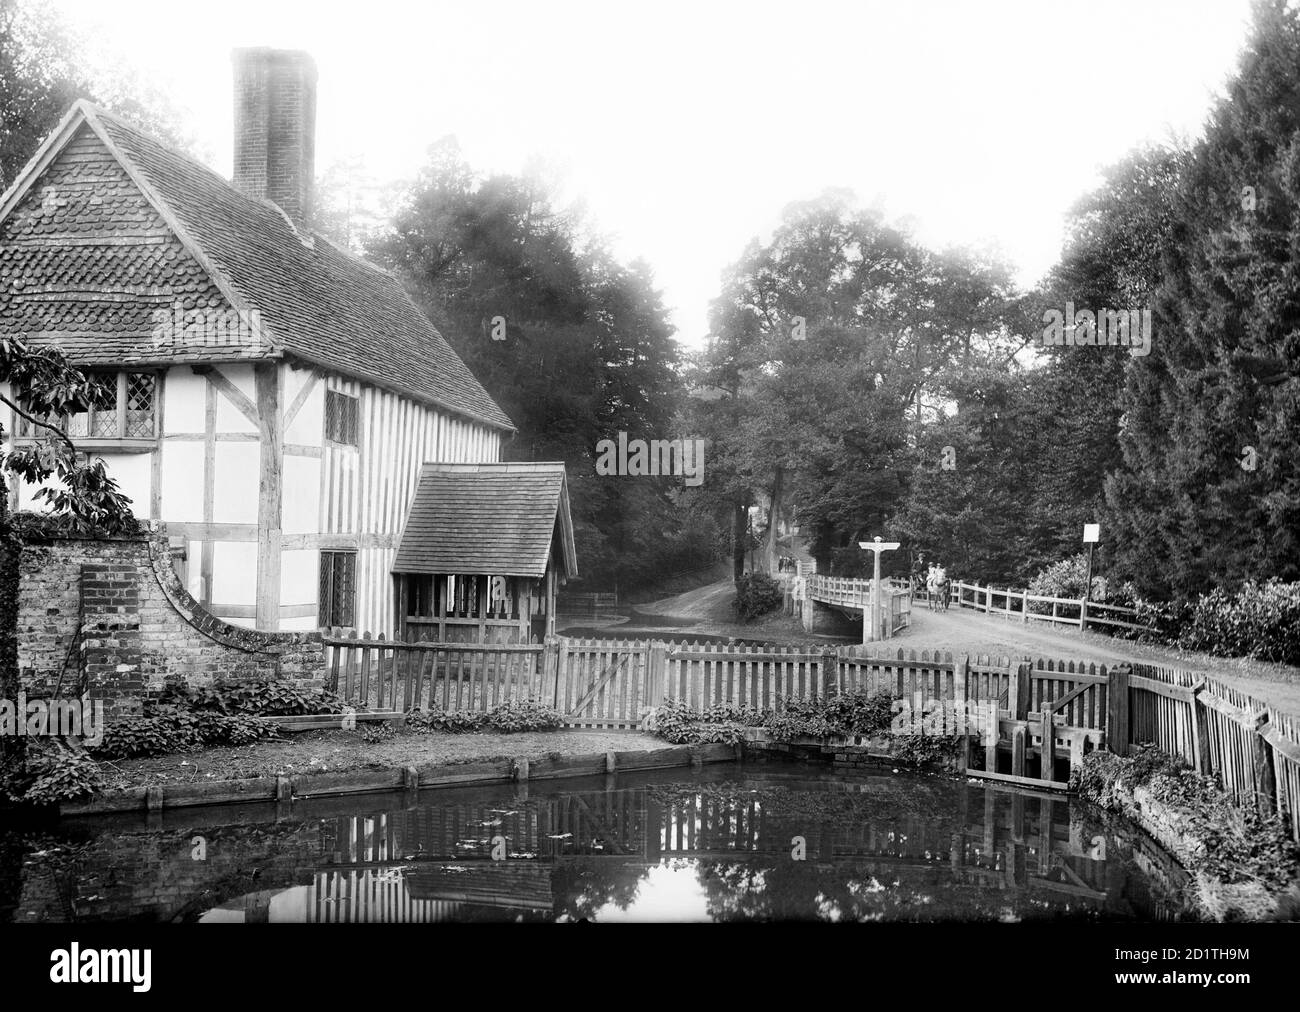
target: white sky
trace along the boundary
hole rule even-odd
[[[840,185],[912,226],[930,246],[994,244],[1013,262],[1027,285],[1049,268],[1059,252],[1064,210],[1098,181],[1098,170],[1140,143],[1196,134],[1245,37],[1249,0],[1092,0],[1088,2],[854,2],[671,0],[635,5],[564,0],[445,2],[294,3],[274,0],[224,0],[216,5],[157,0],[53,0],[72,20],[171,92],[215,169],[230,174],[231,48],[266,45],[309,50],[319,65],[317,170],[358,153],[379,179],[413,177],[431,141],[453,133],[476,170],[519,172],[538,158],[557,169],[565,197],[585,202],[593,228],[610,236],[620,257],[650,261],[685,344],[699,345],[723,269],[738,258],[747,241],[772,229],[784,205]]]

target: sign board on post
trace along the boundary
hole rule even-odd
[[[876,536],[872,542],[859,542],[859,547],[864,550],[872,550],[874,554],[874,575],[870,605],[864,611],[864,643],[882,639],[880,608],[882,599],[881,590],[881,552],[898,549],[902,545],[897,542],[883,542],[880,536]]]

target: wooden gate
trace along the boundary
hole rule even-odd
[[[644,641],[571,640],[560,639],[556,661],[554,705],[564,716],[568,727],[607,729],[639,729],[644,712],[650,704],[651,688],[648,682],[650,645]]]

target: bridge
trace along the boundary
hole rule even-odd
[[[798,611],[805,631],[813,632],[825,628],[827,612],[835,612],[862,625],[864,643],[870,639],[869,614],[874,593],[873,581],[813,574],[806,576],[791,576],[784,579],[788,613]],[[912,591],[907,581],[894,578],[884,578],[881,582],[881,597],[878,603],[879,616],[877,627],[881,632],[880,639],[887,639],[911,624]]]

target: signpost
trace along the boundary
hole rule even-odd
[[[901,547],[901,543],[895,542],[884,543],[879,535],[870,542],[859,542],[859,547],[864,550],[871,550],[874,554],[874,577],[872,587],[871,601],[869,609],[864,609],[863,644],[884,638],[881,634],[880,610],[881,594],[881,552],[895,550]]]
[[[1081,608],[1081,617],[1080,626],[1081,630],[1086,626],[1087,614],[1087,606],[1090,599],[1094,552],[1095,545],[1099,540],[1099,524],[1093,523],[1084,525],[1083,540],[1088,546],[1088,554],[1084,593]]]

